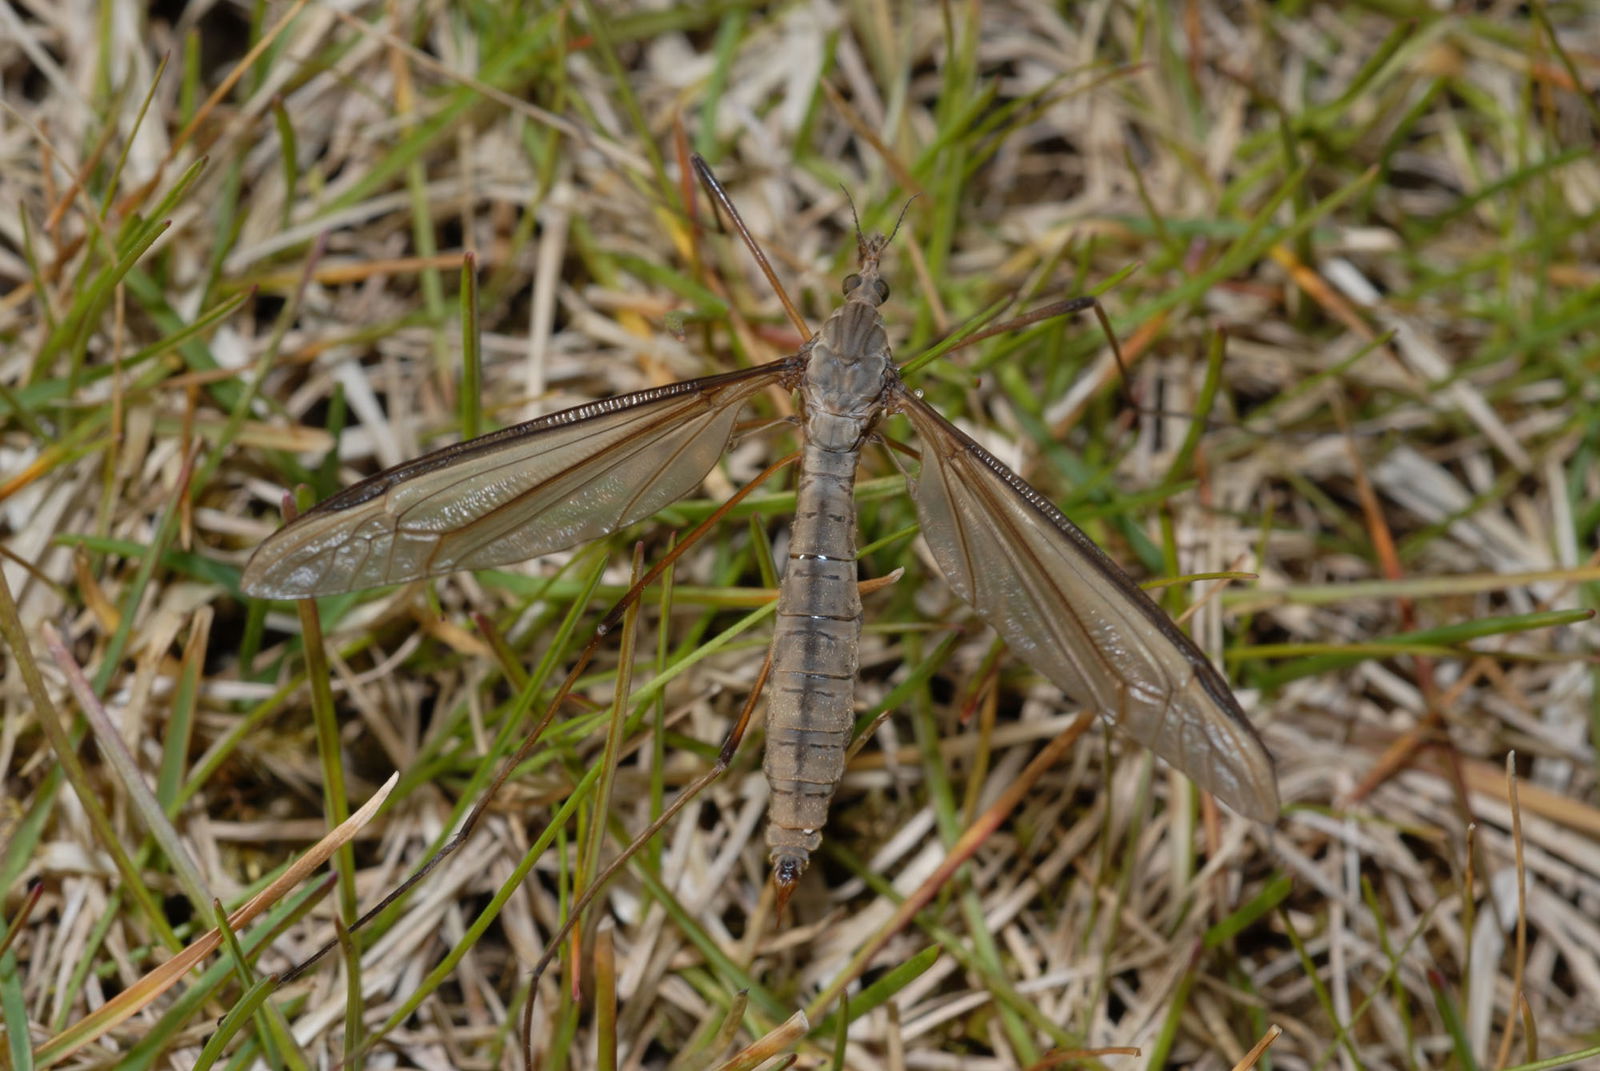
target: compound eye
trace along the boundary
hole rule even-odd
[[[844,278],[842,285],[843,293],[847,295],[851,293],[861,285],[862,280],[860,274],[852,273]]]
[[[876,296],[876,303],[881,305],[887,300],[890,292],[888,284],[883,279],[876,279],[874,282],[874,292]]]

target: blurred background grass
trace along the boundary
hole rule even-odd
[[[889,321],[898,356],[909,360],[974,315],[1100,292],[1130,361],[1124,388],[1093,323],[1058,319],[927,362],[914,381],[940,409],[1026,475],[1141,579],[1243,570],[1256,579],[1161,589],[1232,681],[1277,758],[1288,813],[1272,832],[1218,810],[1140,750],[1098,729],[1042,780],[909,928],[890,915],[1075,712],[976,626],[919,551],[899,469],[870,450],[860,490],[864,578],[906,574],[868,596],[860,695],[864,740],[838,797],[823,854],[782,921],[766,884],[758,724],[733,765],[609,884],[539,987],[528,1043],[545,1067],[751,1066],[789,1052],[809,1067],[1022,1067],[1110,1046],[1100,1066],[1229,1068],[1279,1025],[1260,1067],[1548,1067],[1600,1058],[1600,860],[1594,748],[1597,390],[1600,15],[1589,5],[945,4],[570,6],[273,3],[3,5],[0,218],[0,529],[5,535],[4,914],[0,1007],[12,1067],[76,1060],[115,1067],[324,1064],[360,1050],[397,1066],[519,1066],[529,969],[595,872],[708,764],[756,678],[791,496],[782,481],[760,489],[645,596],[630,649],[609,641],[469,843],[335,960],[281,989],[255,982],[306,954],[402,878],[460,821],[626,584],[633,541],[650,561],[792,443],[792,400],[770,396],[700,494],[601,547],[403,589],[322,600],[312,643],[292,607],[242,599],[237,573],[294,486],[310,500],[436,445],[582,400],[777,358],[800,344],[766,284],[682,177],[689,148],[707,155],[813,324],[827,316],[853,258],[849,195],[866,228],[886,230],[914,194],[892,253]],[[393,772],[400,777],[382,815],[335,857],[336,886],[305,884],[165,993],[137,981],[275,876]]]

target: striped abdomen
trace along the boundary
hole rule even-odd
[[[830,802],[841,776],[853,725],[853,697],[862,615],[857,579],[853,488],[859,450],[829,450],[812,440],[805,446],[788,562],[780,589],[767,717],[768,727],[764,767],[772,789],[767,836],[779,888],[793,886],[820,841]]]

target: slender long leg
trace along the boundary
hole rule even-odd
[[[958,839],[939,866],[917,889],[902,901],[889,921],[877,928],[871,940],[854,954],[849,964],[812,1001],[806,1010],[810,1016],[820,1015],[866,968],[878,951],[916,916],[993,832],[1007,815],[1018,806],[1041,776],[1057,765],[1095,720],[1096,714],[1091,710],[1082,713],[1035,756],[1021,774]]]
[[[1128,366],[1116,334],[1102,303],[1092,294],[1051,303],[1011,319],[974,330],[964,335],[965,327],[959,328],[945,339],[900,366],[901,374],[909,374],[934,357],[954,352],[988,338],[1009,333],[1040,322],[1088,310],[1093,311],[1109,344],[1113,358],[1119,370],[1118,389],[1130,411],[1140,408],[1129,387]]]
[[[1127,367],[1118,339],[1101,302],[1092,294],[1051,303],[1000,323],[987,326],[964,335],[960,328],[946,339],[901,366],[902,373],[916,368],[927,361],[931,355],[951,353],[988,338],[1009,333],[1043,321],[1092,309],[1109,343],[1115,360],[1125,379]]]
[[[543,954],[532,970],[529,995],[524,1006],[521,1025],[527,1067],[535,1066],[532,1048],[532,1008],[537,998],[538,984],[559,950],[579,923],[584,912],[603,890],[612,877],[676,816],[684,807],[726,772],[736,754],[769,678],[773,661],[773,649],[769,646],[766,656],[733,728],[725,740],[714,763],[684,788],[674,800],[612,860],[598,872],[588,888],[571,906],[566,922],[550,939]],[[896,570],[891,575],[861,584],[864,593],[897,581],[902,570]]]
[[[720,209],[729,217],[739,235],[756,260],[768,282],[781,301],[789,318],[804,339],[809,340],[813,334],[782,285],[764,252],[748,229],[726,191],[718,181],[705,160],[696,153],[689,157],[695,173],[706,190]]]
[[[588,888],[571,906],[566,922],[551,938],[532,972],[529,995],[523,1009],[522,1030],[527,1066],[535,1066],[532,1049],[532,1010],[537,997],[538,983],[561,947],[581,919],[585,910],[604,889],[612,877],[704,789],[725,773],[735,755],[765,686],[772,664],[771,646],[736,722],[711,766],[680,792],[673,802],[596,875]]]
[[[512,773],[531,753],[569,695],[601,644],[620,621],[625,610],[673,563],[740,502],[782,468],[796,460],[799,454],[792,454],[771,465],[714,511],[625,592],[600,623],[538,722],[513,755],[504,763],[460,827],[437,852],[357,920],[349,932],[359,930],[423,879],[467,841],[486,810]],[[295,980],[338,944],[338,939],[332,939],[280,975],[280,984]]]

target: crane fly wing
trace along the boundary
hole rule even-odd
[[[953,589],[993,627],[1019,657],[1077,701],[1092,707],[1239,813],[1264,822],[1274,822],[1280,809],[1272,760],[1222,677],[1194,644],[1143,590],[1041,494],[921,400],[903,390],[898,403],[926,445],[913,492],[925,540]]]
[[[511,563],[594,539],[654,513],[697,486],[725,449],[742,403],[796,369],[792,357],[755,368],[683,382],[582,405],[445,448],[377,474],[329,498],[268,538],[253,554],[243,574],[242,590],[256,597],[297,598],[338,593],[456,571]]]

